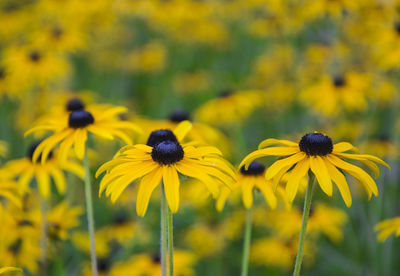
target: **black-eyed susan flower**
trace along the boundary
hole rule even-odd
[[[362,169],[343,160],[344,159],[351,159],[360,161],[374,172],[375,176],[379,176],[379,169],[374,162],[384,165],[390,168],[384,161],[372,155],[348,153],[348,151],[358,151],[355,147],[347,142],[341,142],[333,145],[331,138],[321,133],[308,133],[302,137],[299,143],[292,142],[287,140],[267,139],[260,143],[259,149],[245,157],[240,166],[245,165],[247,168],[253,160],[266,156],[282,156],[284,158],[277,161],[266,170],[266,179],[275,179],[279,180],[286,172],[290,171],[289,179],[286,185],[286,195],[289,201],[293,201],[296,195],[301,179],[306,176],[310,170],[315,176],[322,190],[328,195],[332,196],[332,181],[336,184],[347,207],[351,207],[352,199],[346,179],[340,169],[348,173],[357,179],[362,185],[370,198],[373,195],[378,196],[378,189],[375,182],[368,173]],[[276,147],[269,147],[273,145],[281,145]]]
[[[141,178],[137,197],[136,208],[138,216],[144,216],[146,212],[151,195],[156,187],[162,182],[165,190],[165,195],[171,212],[176,213],[179,207],[179,190],[180,182],[178,173],[198,179],[204,183],[215,198],[219,194],[219,182],[224,183],[229,186],[233,182],[234,174],[231,168],[223,158],[219,150],[210,146],[196,146],[192,143],[184,144],[181,145],[179,141],[183,134],[180,130],[175,130],[175,134],[170,130],[165,129],[153,131],[149,137],[147,145],[141,144],[123,147],[114,159],[102,165],[97,171],[96,176],[98,176],[105,171],[107,171],[100,184],[99,195],[105,190],[107,196],[111,196],[111,201],[115,202],[127,186],[134,181]]]
[[[57,240],[63,240],[67,239],[68,235],[68,231],[73,228],[79,226],[80,222],[79,221],[79,216],[83,214],[83,209],[80,207],[69,207],[67,202],[63,201],[50,210],[47,215],[47,223],[49,238]]]
[[[368,105],[368,94],[369,84],[371,81],[371,75],[354,72],[346,72],[348,73],[329,76],[323,76],[319,81],[302,91],[299,98],[307,105],[314,109],[319,113],[329,116],[335,116],[343,110],[353,112],[361,111],[366,109]],[[322,91],[325,93],[320,93]]]
[[[352,202],[350,191],[345,176],[336,168],[340,168],[356,178],[364,187],[369,197],[378,195],[378,190],[375,182],[370,175],[360,168],[345,161],[342,158],[352,159],[360,161],[372,170],[379,177],[379,169],[374,162],[382,164],[390,168],[385,162],[375,156],[364,154],[351,154],[345,152],[357,150],[350,143],[344,142],[333,145],[331,138],[320,133],[308,133],[302,137],[298,144],[287,140],[283,140],[269,139],[265,140],[259,145],[259,149],[245,157],[241,164],[248,168],[251,162],[258,158],[266,156],[283,156],[286,157],[277,161],[269,167],[266,173],[266,180],[275,178],[278,182],[283,175],[290,170],[290,174],[286,186],[286,196],[291,203],[294,200],[301,180],[305,177],[310,170],[316,178],[321,188],[327,195],[332,196],[332,180],[336,184],[348,208]],[[311,204],[311,200],[315,181],[311,181],[307,187],[304,203],[303,217],[299,240],[298,251],[293,276],[299,276],[304,253],[304,249],[307,227]],[[269,147],[272,145],[283,145],[276,147]]]
[[[262,105],[264,92],[259,90],[246,90],[242,91],[235,92],[231,91],[225,91],[221,92],[219,97],[211,100],[202,105],[196,110],[195,117],[199,121],[211,124],[230,124],[239,122],[244,120],[258,107]]]
[[[255,189],[259,190],[263,195],[266,201],[271,209],[275,209],[277,205],[277,199],[275,195],[273,190],[272,181],[267,181],[265,178],[265,174],[266,170],[264,165],[258,162],[254,161],[248,166],[247,170],[243,165],[237,174],[235,186],[241,190],[243,204],[246,209],[250,209],[253,204],[253,195]],[[221,210],[230,192],[230,190],[223,189],[218,199],[217,205],[217,209]]]
[[[399,237],[400,235],[400,217],[397,217],[393,218],[384,220],[376,225],[374,229],[378,234],[378,241],[383,242],[388,239],[389,236],[393,234],[397,237]]]
[[[66,103],[67,113],[62,113],[55,117],[44,119],[36,126],[27,131],[26,135],[39,131],[54,131],[52,135],[42,141],[33,154],[32,160],[35,161],[41,156],[42,163],[45,162],[51,150],[59,144],[59,154],[61,160],[65,160],[73,146],[75,154],[79,159],[83,159],[86,146],[86,142],[88,137],[88,133],[108,139],[112,139],[118,137],[128,144],[132,144],[132,139],[127,133],[128,129],[137,132],[141,131],[137,126],[129,122],[119,120],[118,115],[127,111],[126,107],[103,105],[96,105],[85,107],[84,103],[78,99],[72,99]]]
[[[61,162],[57,157],[57,153],[50,151],[47,155],[47,160],[44,162],[36,162],[32,161],[32,155],[40,143],[40,141],[30,145],[26,157],[20,159],[12,160],[5,164],[4,171],[9,175],[16,178],[21,192],[25,192],[29,191],[29,185],[33,179],[36,179],[39,192],[44,198],[48,198],[50,195],[51,187],[51,183],[50,179],[52,178],[59,193],[64,194],[66,187],[66,179],[63,171],[69,171],[83,179],[84,173],[83,167],[79,163],[67,159]]]
[[[8,151],[8,147],[7,146],[8,144],[4,141],[0,141],[0,157],[5,157]]]

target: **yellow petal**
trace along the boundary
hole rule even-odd
[[[299,153],[299,149],[294,147],[270,147],[272,148],[260,149],[262,150],[257,150],[247,155],[242,161],[238,167],[242,167],[244,164],[246,169],[247,169],[251,162],[255,160],[256,159],[267,156],[284,156],[291,155],[297,153]]]
[[[310,158],[304,158],[304,159],[297,163],[296,165],[290,173],[288,181],[286,185],[286,196],[287,200],[291,203],[294,199],[297,193],[300,182],[302,179],[307,173],[309,169],[310,165]]]
[[[183,160],[175,164],[176,169],[182,174],[191,177],[195,178],[199,180],[204,183],[207,187],[207,188],[213,196],[215,198],[218,196],[219,192],[219,188],[214,179],[213,179],[201,170],[192,167],[185,162],[185,160]]]
[[[154,190],[160,183],[162,176],[162,170],[160,167],[159,169],[155,169],[152,173],[150,173],[142,178],[140,182],[138,192],[136,204],[136,209],[138,216],[139,216],[143,217],[147,211],[148,205],[151,195]]]
[[[333,165],[327,160],[325,160],[325,164],[332,179],[335,183],[338,188],[345,203],[348,208],[352,205],[352,199],[350,191],[346,180],[344,175]]]
[[[49,171],[54,180],[55,186],[56,184],[57,189],[60,194],[64,194],[66,189],[66,180],[64,175],[61,170],[60,170],[57,168],[53,168]]]
[[[299,152],[289,157],[279,160],[274,163],[267,169],[266,174],[266,179],[269,180],[276,176],[283,168],[293,165],[303,159],[306,158],[306,154],[303,152]]]
[[[259,177],[256,182],[256,187],[260,189],[263,194],[266,201],[270,207],[272,209],[276,209],[277,203],[277,199],[273,191],[272,186],[272,182],[270,181],[266,181],[263,177]]]
[[[190,121],[186,120],[181,122],[180,122],[173,131],[178,141],[182,141],[186,136],[192,128],[192,124]]]
[[[378,196],[378,190],[376,184],[372,178],[364,171],[358,167],[344,161],[336,156],[332,154],[328,154],[326,158],[334,165],[344,170],[355,177],[359,182],[363,184],[370,196],[370,192],[371,192],[376,196]]]
[[[258,149],[266,148],[267,147],[273,145],[282,145],[292,147],[298,147],[298,144],[294,142],[287,140],[280,140],[271,138],[263,141],[259,144]]]
[[[342,142],[335,144],[333,147],[333,153],[339,153],[343,152],[350,151],[358,152],[358,149],[351,144],[347,142]]]
[[[74,144],[74,148],[76,156],[78,159],[82,160],[84,156],[86,143],[87,137],[87,130],[85,129],[79,129],[75,130]]]
[[[331,178],[325,164],[324,160],[319,156],[312,156],[308,159],[310,159],[310,167],[312,171],[316,177],[319,184],[321,188],[328,196],[332,196],[332,183]]]
[[[42,168],[40,168],[36,170],[36,175],[38,187],[39,190],[41,195],[45,198],[47,199],[49,198],[50,190],[50,185],[49,176],[47,172]]]
[[[387,167],[390,169],[392,168],[385,162],[379,158],[372,155],[364,154],[353,154],[341,153],[337,153],[337,155],[350,159],[359,160],[369,160],[378,163]]]
[[[165,194],[169,207],[172,213],[176,213],[178,211],[179,205],[179,189],[180,183],[179,179],[178,174],[174,166],[164,166],[162,167],[163,171],[163,182]]]
[[[0,268],[0,274],[2,274],[8,272],[22,272],[22,269],[15,267],[4,267]]]
[[[241,181],[240,186],[242,190],[242,197],[243,203],[246,209],[250,209],[252,207],[253,201],[253,190],[255,183],[255,179],[250,179],[253,177],[246,177],[248,178],[243,177]]]

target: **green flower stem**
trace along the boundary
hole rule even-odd
[[[45,198],[41,195],[40,196],[40,204],[42,219],[41,218],[40,234],[40,238],[41,258],[41,271],[42,275],[47,275],[47,238],[48,234],[47,215],[47,203]]]
[[[160,248],[161,268],[161,276],[167,276],[167,265],[166,261],[167,245],[167,209],[168,207],[166,201],[163,182],[161,182],[161,212],[161,235],[160,244],[161,242]]]
[[[96,255],[95,240],[95,228],[94,224],[93,205],[91,185],[91,178],[88,160],[87,147],[85,147],[85,151],[83,163],[85,172],[84,184],[85,190],[86,208],[87,216],[88,228],[90,243],[90,251],[91,259],[92,275],[94,276],[98,276],[98,271]]]
[[[169,271],[169,276],[173,276],[174,275],[173,266],[173,215],[169,208],[168,209],[168,253]]]
[[[315,177],[313,174],[310,177],[307,187],[304,202],[304,204],[302,222],[301,230],[300,232],[298,248],[293,275],[295,276],[299,276],[300,274],[301,266],[304,254],[305,237],[306,237],[307,226],[310,210],[312,198],[312,196],[315,184]]]
[[[246,220],[244,238],[243,250],[242,259],[242,267],[241,276],[247,276],[248,274],[249,258],[249,254],[251,241],[252,221],[252,212],[253,208],[251,206],[251,208],[247,210],[246,216]]]

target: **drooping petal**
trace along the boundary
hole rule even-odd
[[[346,142],[341,142],[339,143],[338,143],[333,146],[333,150],[332,153],[339,153],[349,151],[359,152],[357,151],[359,150],[350,143]]]
[[[303,152],[299,152],[289,157],[279,160],[274,163],[267,169],[266,174],[266,179],[269,180],[273,178],[284,168],[288,166],[294,165],[296,163],[306,158],[306,154]]]
[[[64,175],[62,172],[62,171],[55,167],[54,167],[50,169],[49,170],[49,171],[54,180],[54,182],[60,194],[64,194],[66,189],[66,180]]]
[[[288,181],[286,185],[286,196],[287,200],[291,203],[294,199],[297,193],[300,182],[302,179],[307,173],[310,167],[310,158],[304,158],[304,159],[298,162],[291,172],[290,172]]]
[[[350,207],[352,204],[352,199],[350,191],[346,180],[344,175],[333,165],[327,160],[325,160],[325,164],[332,179],[338,188],[341,195],[347,207]]]
[[[142,178],[140,182],[138,192],[136,204],[136,209],[138,216],[144,217],[143,216],[145,215],[151,195],[155,188],[160,184],[162,176],[162,170],[160,167]]]
[[[163,173],[163,182],[166,199],[168,203],[168,205],[172,213],[176,213],[178,211],[179,205],[179,189],[180,183],[177,171],[174,166],[164,166],[162,167]]]
[[[49,176],[47,172],[47,171],[42,168],[40,168],[36,170],[36,176],[38,187],[39,190],[41,195],[45,198],[48,199],[50,194],[50,185]]]
[[[349,159],[360,160],[360,161],[365,160],[369,160],[378,163],[387,167],[390,169],[392,168],[385,162],[381,159],[375,156],[367,154],[357,154],[339,153],[335,154]]]
[[[240,186],[242,190],[242,197],[243,203],[246,209],[250,209],[252,207],[253,201],[253,190],[255,183],[255,179],[251,179],[254,177],[243,177],[240,182],[241,184]]]
[[[366,190],[371,192],[376,196],[378,196],[378,190],[376,184],[372,178],[363,170],[358,167],[344,161],[338,157],[332,154],[328,154],[326,158],[334,165],[344,170],[355,177],[363,184],[365,184]]]
[[[312,171],[316,177],[319,184],[321,188],[328,196],[332,196],[332,183],[331,178],[325,164],[324,160],[319,156],[311,156],[310,159],[310,167]]]
[[[270,207],[272,209],[276,209],[277,203],[277,199],[273,191],[272,187],[272,183],[273,182],[269,181],[266,182],[264,178],[258,178],[256,182],[256,187],[260,189],[263,194],[266,201]]]
[[[266,148],[267,147],[273,145],[282,145],[292,147],[298,147],[298,144],[294,142],[287,140],[282,140],[270,138],[263,141],[259,144],[258,149]]]
[[[267,156],[286,156],[291,155],[297,153],[299,153],[299,148],[291,147],[270,147],[272,148],[268,148],[257,150],[247,155],[242,161],[238,167],[242,167],[244,164],[246,169],[248,169],[248,167],[252,161],[259,158]]]
[[[178,141],[182,141],[186,136],[192,128],[192,124],[190,121],[186,120],[181,122],[180,122],[173,131]]]
[[[82,160],[84,156],[86,143],[87,137],[87,130],[85,129],[77,129],[76,131],[75,129],[74,146],[74,150],[77,158],[81,160]]]
[[[204,183],[207,187],[207,188],[213,196],[215,198],[218,196],[219,192],[219,188],[215,180],[201,170],[192,167],[184,161],[186,160],[184,159],[181,161],[176,163],[175,166],[178,171],[183,175],[184,175],[195,178],[199,180]]]

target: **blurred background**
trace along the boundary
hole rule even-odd
[[[384,169],[377,181],[380,196],[371,199],[349,178],[353,200],[352,208],[347,208],[336,190],[332,198],[316,190],[310,221],[303,275],[399,275],[400,241],[393,237],[379,243],[373,227],[382,220],[400,215],[398,154],[399,128],[400,5],[395,0],[305,0],[102,0],[90,1],[68,0],[0,0],[0,146],[1,164],[26,157],[29,146],[35,139],[23,135],[38,119],[55,106],[63,106],[69,99],[79,98],[87,104],[101,103],[127,106],[130,111],[120,119],[133,121],[148,130],[174,125],[185,118],[194,123],[195,137],[221,149],[227,159],[235,166],[265,138],[298,140],[307,132],[319,131],[328,134],[335,142],[350,141],[363,152],[379,156],[393,166],[391,171]],[[67,191],[63,196],[54,190],[48,204],[48,219],[55,232],[49,237],[46,257],[40,250],[40,205],[34,182],[25,208],[18,208],[5,202],[2,209],[5,219],[0,247],[0,266],[17,266],[24,269],[23,275],[90,275],[90,269],[82,181],[73,175],[67,174]],[[181,186],[181,207],[175,218],[176,275],[239,275],[245,213],[239,196],[232,194],[222,213],[216,210],[214,199],[195,180],[187,180]],[[159,191],[154,195],[145,218],[138,218],[135,211],[136,185],[124,192],[120,201],[113,206],[106,197],[97,198],[99,181],[93,178],[97,250],[101,275],[159,275]],[[271,212],[260,194],[256,194],[249,275],[290,275],[297,249],[297,238],[301,225],[302,197],[298,198],[291,208],[282,202],[277,210]],[[103,163],[110,160],[123,143],[92,139],[89,155],[93,173]],[[148,133],[134,139],[136,143],[145,143]],[[275,160],[270,158],[263,163],[270,164]]]

